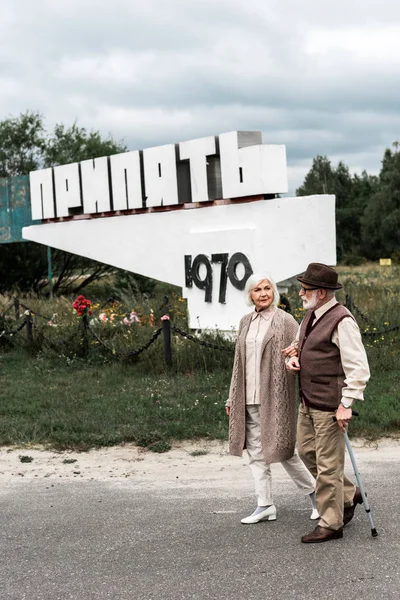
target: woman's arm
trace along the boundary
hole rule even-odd
[[[284,354],[286,365],[287,370],[293,372],[298,372],[300,368],[299,362],[297,357],[298,355],[298,345],[299,325],[295,319],[290,315],[286,315],[289,317],[285,322],[285,343],[288,339],[289,341],[288,345],[282,349],[282,353]]]
[[[239,324],[238,332],[236,341],[234,358],[230,386],[228,399],[225,405],[225,410],[227,415],[230,416],[230,413],[232,402],[233,393],[236,387],[239,356],[239,340],[243,327],[243,322],[244,318],[242,318]]]

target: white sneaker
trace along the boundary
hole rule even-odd
[[[257,514],[253,514],[241,520],[241,524],[254,524],[264,520],[272,521],[276,520],[276,508],[273,504]]]
[[[317,509],[315,508],[313,508],[310,516],[310,520],[316,520],[320,518],[320,516]]]

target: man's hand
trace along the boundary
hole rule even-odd
[[[289,345],[289,346],[281,350],[285,357],[292,357],[297,356],[297,349],[295,346],[291,345]]]
[[[230,415],[230,408],[229,406],[225,406],[226,415],[229,417]]]
[[[300,364],[298,359],[297,356],[292,356],[286,364],[286,368],[287,370],[292,372],[296,372],[300,371]]]
[[[339,428],[344,432],[346,431],[346,427],[348,423],[352,418],[352,409],[350,408],[346,408],[344,407],[340,404],[336,412],[336,417]]]

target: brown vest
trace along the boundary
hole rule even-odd
[[[300,327],[299,341],[300,381],[300,398],[307,406],[325,411],[335,411],[339,405],[342,397],[342,391],[345,386],[345,376],[342,366],[339,348],[331,340],[334,331],[341,320],[348,317],[353,318],[350,312],[340,304],[336,304],[326,312],[311,326],[310,319],[314,317],[314,312],[309,309]]]

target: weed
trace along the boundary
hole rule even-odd
[[[23,456],[19,456],[20,462],[23,463],[30,463],[34,460],[33,457],[32,457],[25,455],[21,455]]]
[[[156,453],[163,453],[169,451],[171,448],[171,444],[165,441],[159,441],[151,444],[148,447],[149,450]]]

